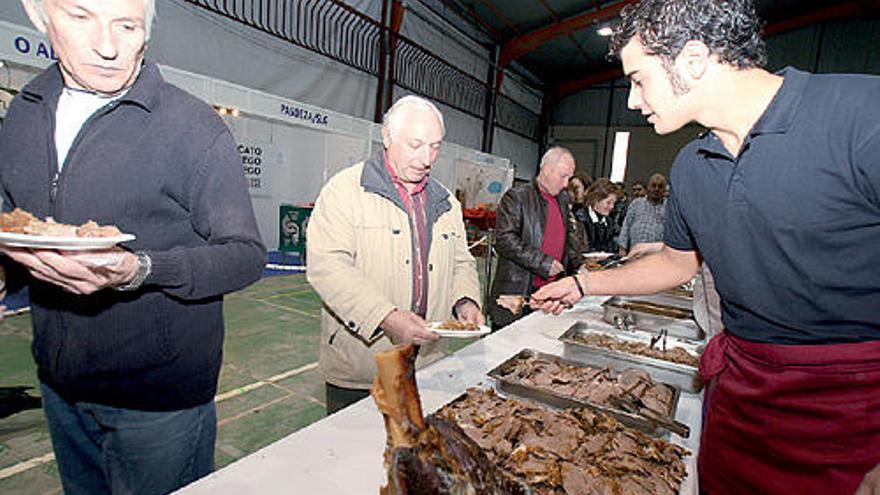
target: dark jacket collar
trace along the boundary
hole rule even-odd
[[[160,92],[157,87],[165,83],[155,63],[145,61],[142,66],[137,78],[129,90],[119,101],[134,104],[149,112],[158,105]],[[57,105],[57,101],[64,86],[62,74],[58,63],[55,63],[27,84],[22,90],[22,97],[31,101],[41,101],[53,108]]]

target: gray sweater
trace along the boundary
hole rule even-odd
[[[201,404],[214,398],[221,359],[223,335],[222,294],[243,288],[259,278],[266,258],[232,135],[210,106],[164,81],[155,65],[147,62],[127,95],[97,111],[81,128],[69,152],[63,170],[52,185],[57,170],[54,140],[55,110],[63,82],[56,64],[30,82],[12,102],[0,135],[0,186],[6,210],[18,206],[41,217],[51,216],[61,222],[79,224],[91,219],[138,236],[124,248],[147,252],[153,260],[152,273],[140,289],[131,293],[104,290],[89,296],[72,295],[55,286],[29,279],[34,331],[33,352],[41,379],[69,401],[86,401],[141,410],[174,410]]]

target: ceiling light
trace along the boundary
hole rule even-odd
[[[612,35],[613,34],[613,30],[611,27],[607,26],[603,26],[597,30],[597,32],[600,36],[604,36],[607,37]]]

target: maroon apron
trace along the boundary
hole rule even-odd
[[[707,392],[708,408],[702,435],[699,457],[700,491],[710,495],[731,494],[852,494],[866,473],[880,463],[880,341],[849,344],[817,345],[778,345],[754,343],[736,337],[726,331],[710,340],[701,358],[700,371],[709,388]]]

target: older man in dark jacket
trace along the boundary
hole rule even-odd
[[[221,363],[224,331],[223,296],[260,279],[266,253],[258,230],[232,133],[210,106],[164,81],[156,64],[143,61],[155,0],[103,1],[24,0],[24,6],[35,27],[46,33],[60,60],[28,83],[11,103],[0,135],[0,195],[6,209],[19,208],[72,225],[91,219],[135,235],[122,249],[80,253],[50,249],[32,242],[32,248],[1,246],[5,265],[27,269],[29,275],[9,278],[10,284],[28,283],[33,325],[33,351],[55,458],[65,494],[167,494],[212,471],[217,421],[214,400]]]
[[[562,147],[552,147],[542,157],[539,174],[533,182],[516,186],[505,193],[500,203],[496,223],[496,248],[499,258],[488,308],[492,321],[492,327],[496,330],[509,324],[518,318],[509,311],[494,302],[498,295],[507,294],[528,296],[535,290],[548,282],[556,279],[565,272],[575,270],[579,264],[578,254],[574,248],[572,217],[569,212],[570,199],[565,189],[575,170],[575,161],[570,151]]]

